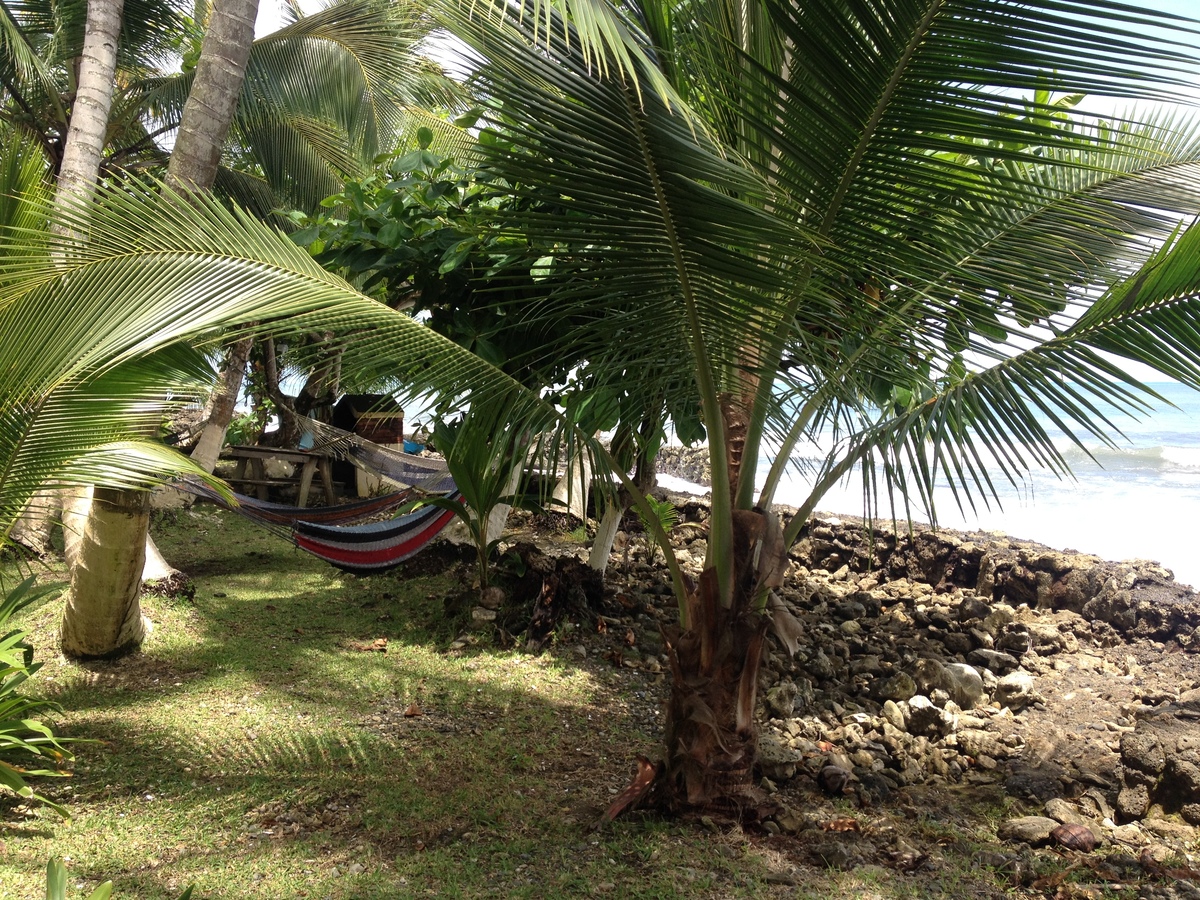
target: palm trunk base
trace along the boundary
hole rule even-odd
[[[605,814],[608,820],[635,806],[655,807],[675,816],[704,816],[717,821],[755,825],[777,812],[779,807],[755,783],[758,731],[755,722],[757,688],[769,618],[757,611],[762,593],[778,586],[788,562],[776,519],[758,511],[737,511],[734,515],[734,563],[735,585],[730,606],[721,604],[716,570],[708,567],[686,597],[688,629],[673,627],[663,630],[672,676],[665,721],[665,760],[658,765],[640,764],[638,777]]]
[[[66,656],[79,659],[113,658],[135,651],[140,647],[147,631],[138,600],[145,557],[146,535],[149,518],[148,493],[96,488],[73,555],[70,590],[63,616],[60,638],[62,651]]]
[[[727,823],[756,824],[776,812],[778,808],[756,784],[755,771],[758,732],[753,716],[766,619],[753,613],[715,630],[711,659],[702,636],[695,630],[676,635],[665,633],[672,674],[665,728],[666,756],[660,777],[647,796],[647,801],[676,816],[702,815]],[[719,616],[726,617],[728,612],[720,609]]]
[[[665,759],[656,765],[640,759],[638,776],[604,816],[608,821],[633,808],[654,809],[677,818],[705,818],[725,824],[757,825],[780,809],[756,783],[755,772],[758,733],[753,718],[757,680],[767,623],[765,617],[747,613],[729,627],[723,628],[710,659],[705,640],[695,631],[681,632],[676,628],[663,631],[672,671],[665,726]]]

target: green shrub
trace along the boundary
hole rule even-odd
[[[29,776],[65,776],[62,765],[73,757],[63,746],[65,739],[57,738],[39,718],[43,714],[58,710],[57,704],[23,695],[20,690],[24,684],[43,664],[33,662],[33,647],[26,641],[27,633],[19,628],[11,628],[0,639],[0,791],[11,791],[26,799],[39,801],[66,817],[68,812],[64,808],[36,794],[26,781]],[[59,589],[54,586],[35,588],[35,578],[29,577],[0,599],[0,631],[4,631],[17,612]]]

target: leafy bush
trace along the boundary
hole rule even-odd
[[[68,812],[64,808],[36,794],[26,781],[28,776],[65,776],[61,764],[72,758],[62,745],[67,739],[57,738],[46,725],[34,717],[59,709],[56,703],[25,696],[18,690],[43,664],[33,662],[33,647],[26,641],[27,633],[20,628],[12,628],[0,638],[0,790],[11,791],[24,798],[41,802],[66,817]],[[29,577],[0,599],[0,630],[4,630],[15,613],[59,589],[53,586],[34,588],[35,578]]]

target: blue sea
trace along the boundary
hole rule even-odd
[[[961,511],[947,488],[935,491],[938,525],[950,529],[991,531],[1114,560],[1141,559],[1157,561],[1172,571],[1179,582],[1200,588],[1200,393],[1177,383],[1151,385],[1167,401],[1137,420],[1122,416],[1113,421],[1125,433],[1116,450],[1092,441],[1084,441],[1094,460],[1064,437],[1055,439],[1075,474],[1073,479],[1060,479],[1046,470],[1034,469],[1017,488],[998,480],[999,502],[987,507],[977,498],[977,509]],[[830,514],[865,515],[861,476],[856,472],[825,495],[817,510]],[[778,503],[797,506],[808,496],[808,485],[800,474],[790,470],[775,497]],[[660,476],[660,482],[677,489],[689,489],[686,483]],[[771,460],[762,459],[759,466],[759,483],[763,482]],[[914,510],[913,521],[928,521]],[[879,515],[891,517],[885,505]]]
[[[1019,488],[999,482],[1000,505],[961,512],[947,488],[935,492],[938,524],[945,528],[994,531],[1064,549],[1071,549],[1114,560],[1141,559],[1155,560],[1173,571],[1178,582],[1200,587],[1200,393],[1177,383],[1151,385],[1168,403],[1157,403],[1152,413],[1135,420],[1123,416],[1113,422],[1125,433],[1117,449],[1107,448],[1094,441],[1085,441],[1095,460],[1063,438],[1056,440],[1071,466],[1075,480],[1061,480],[1048,471],[1034,469]],[[818,509],[833,513],[863,515],[864,508],[860,476],[855,475],[825,496]],[[776,497],[779,502],[796,506],[808,493],[801,477],[791,473]],[[763,460],[760,478],[768,468]]]

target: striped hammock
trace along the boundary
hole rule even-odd
[[[356,526],[332,526],[303,521],[296,522],[291,531],[296,546],[323,559],[344,571],[361,574],[369,574],[393,568],[422,550],[454,517],[454,512],[436,505],[429,505],[392,520]],[[444,499],[461,502],[461,494],[452,490]]]
[[[347,525],[394,511],[416,498],[416,489],[408,488],[384,495],[327,507],[302,507],[261,500],[256,497],[234,492],[237,507],[230,506],[223,497],[199,480],[185,478],[176,483],[177,487],[221,507],[238,513],[264,526],[280,526],[290,529],[298,521],[329,525]]]
[[[416,500],[420,494],[444,493],[447,500],[462,501],[444,461],[406,454],[371,442],[337,428],[309,419],[305,424],[315,440],[314,450],[346,458],[363,469],[410,486],[386,495],[328,507],[304,508],[265,501],[236,492],[237,507],[233,507],[201,481],[186,478],[177,483],[181,488],[239,514],[291,540],[298,547],[347,572],[369,574],[392,568],[418,553],[454,518],[454,512],[432,504],[394,519],[362,525],[349,524],[393,511]]]

